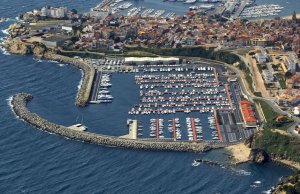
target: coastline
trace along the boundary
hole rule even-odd
[[[55,50],[50,50],[52,49],[42,47],[42,46],[26,44],[24,43],[25,42],[12,40],[11,38],[8,38],[2,45],[9,53],[16,54],[26,55],[31,54],[38,58],[42,58],[55,61],[69,64],[82,70],[82,75],[80,83],[80,87],[75,100],[75,104],[80,107],[82,107],[86,106],[89,100],[90,94],[92,87],[93,81],[95,74],[95,70],[92,65],[84,61],[77,59],[57,54]]]
[[[281,18],[291,20],[293,16],[294,15],[286,15],[288,16],[284,16]],[[300,13],[297,13],[296,16],[298,18],[300,18]]]
[[[230,152],[230,157],[233,161],[234,164],[238,164],[250,161],[250,159],[249,157],[251,152],[251,148],[247,147],[244,143],[240,143],[238,144],[229,146],[225,148],[224,149]]]
[[[233,160],[233,164],[239,164],[251,161],[250,156],[251,152],[251,148],[250,148],[246,145],[244,143],[240,143],[238,144],[229,146],[224,148],[225,150],[230,152],[230,153],[229,157]],[[271,158],[270,161],[276,163],[276,164],[285,166],[290,168],[296,171],[299,170],[300,170],[300,163],[291,160],[276,158]]]

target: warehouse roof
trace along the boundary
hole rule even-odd
[[[139,62],[150,61],[154,62],[159,61],[179,61],[179,58],[175,57],[126,57],[125,60],[125,62],[133,62],[131,61]]]

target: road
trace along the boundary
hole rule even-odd
[[[207,59],[190,57],[189,59],[193,60],[193,61],[202,63],[205,62],[206,64],[213,65],[220,65],[225,66],[233,71],[236,75],[238,79],[241,84],[240,85],[242,92],[248,100],[252,101],[255,99],[261,100],[265,102],[271,107],[272,107],[274,111],[280,114],[289,116],[294,122],[294,125],[293,125],[286,130],[291,134],[295,136],[300,137],[300,135],[295,132],[294,130],[295,126],[300,124],[300,118],[290,115],[288,112],[284,111],[279,107],[277,105],[274,100],[274,98],[266,98],[254,96],[254,95],[250,93],[246,86],[245,81],[242,77],[241,74],[244,73],[240,70],[236,68],[231,65],[227,64],[223,62],[211,60]]]

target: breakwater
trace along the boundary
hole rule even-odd
[[[82,69],[84,75],[83,75],[81,87],[80,87],[77,98],[76,97],[75,104],[78,106],[86,106],[89,100],[89,98],[95,74],[95,70],[92,65],[87,62],[77,59],[57,54],[57,50],[50,49],[42,45],[39,45],[29,44],[19,40],[16,40],[9,38],[8,39],[5,43],[4,46],[10,53],[17,54],[27,55],[28,54],[32,54],[39,58],[43,58],[56,61],[70,64],[78,68]]]
[[[72,65],[78,68],[82,69],[83,73],[82,83],[78,93],[78,95],[76,99],[75,104],[79,106],[84,106],[88,103],[90,94],[91,92],[93,81],[95,74],[95,70],[92,65],[84,61],[80,61],[79,59],[71,58],[69,57],[56,54],[49,53],[45,53],[43,57],[47,59],[67,63]]]
[[[53,133],[72,139],[89,143],[100,145],[118,147],[133,149],[153,150],[160,151],[167,151],[190,152],[202,152],[207,151],[214,148],[221,148],[227,145],[221,144],[209,142],[176,142],[141,140],[137,140],[125,139],[117,137],[103,135],[87,132],[73,130],[61,125],[56,124],[48,121],[42,118],[38,115],[29,111],[27,107],[27,103],[32,100],[33,96],[30,94],[24,93],[20,93],[12,97],[12,102],[13,110],[17,116],[35,127],[48,132]]]

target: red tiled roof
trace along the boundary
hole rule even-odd
[[[248,122],[256,122],[257,119],[256,119],[254,110],[253,109],[251,105],[251,102],[246,100],[242,100],[244,101],[240,101],[240,105],[241,111],[243,115],[245,121]]]

